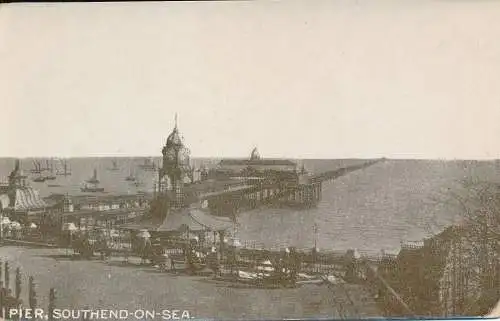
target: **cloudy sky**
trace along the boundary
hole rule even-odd
[[[179,126],[194,156],[247,156],[255,145],[265,157],[333,158],[364,157],[425,158],[500,158],[500,1],[318,1],[236,2],[13,4],[0,6],[0,101],[2,119],[0,130],[0,156],[61,156],[158,155],[174,123],[174,114],[178,112]]]

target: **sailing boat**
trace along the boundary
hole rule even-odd
[[[62,160],[64,161],[61,161],[63,169],[63,171],[58,170],[57,173],[57,175],[66,176],[70,176],[71,174],[71,170],[68,165],[67,160]]]
[[[137,188],[144,185],[144,183],[140,178],[134,177],[134,181],[132,182],[132,186],[133,185]]]
[[[104,192],[104,188],[102,187],[98,187],[98,185],[100,182],[97,177],[97,171],[95,168],[94,171],[93,177],[87,180],[83,187],[81,189],[82,192]]]
[[[113,166],[107,170],[113,171],[116,171],[120,169],[119,167],[116,159],[113,159],[112,162]]]
[[[152,158],[149,158],[145,160],[143,164],[139,165],[139,167],[145,171],[151,171],[153,172],[157,170],[156,164],[154,162]]]
[[[42,169],[40,161],[36,160],[33,160],[34,169],[31,169],[31,173],[34,173],[39,175],[32,180],[35,182],[45,182],[45,180],[46,180],[44,176],[42,176],[43,169]]]
[[[47,165],[46,170],[50,172],[49,173],[46,177],[45,175],[45,180],[55,180],[56,178],[56,176],[54,174],[53,161],[52,163],[51,161],[49,165],[49,160],[48,161],[47,159],[46,164]]]
[[[136,180],[136,178],[132,171],[132,169],[131,169],[129,174],[130,175],[125,178],[126,181],[135,182]]]
[[[33,163],[34,167],[35,168],[31,169],[31,173],[41,174],[39,173],[41,173],[43,169],[42,170],[40,161],[36,160],[33,160]]]
[[[100,182],[97,177],[97,169],[94,169],[93,176],[85,182],[92,184],[99,184]]]

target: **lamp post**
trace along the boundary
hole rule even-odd
[[[3,212],[3,208],[0,208],[0,244],[4,243],[3,242],[3,218],[4,220]]]
[[[317,245],[318,227],[317,223],[314,223],[313,227],[314,237],[314,247],[312,252],[312,256],[314,269],[316,269],[317,258],[318,252]]]
[[[317,247],[317,243],[318,231],[318,227],[317,223],[314,223],[313,227],[314,237],[314,248],[316,251]]]

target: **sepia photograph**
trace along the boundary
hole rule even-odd
[[[500,43],[500,2],[431,0],[399,1],[260,1],[22,3],[0,4],[0,320],[238,320],[493,317],[500,317]]]

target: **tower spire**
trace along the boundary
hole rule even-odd
[[[175,128],[177,128],[177,120],[178,116],[176,112],[175,114]]]

